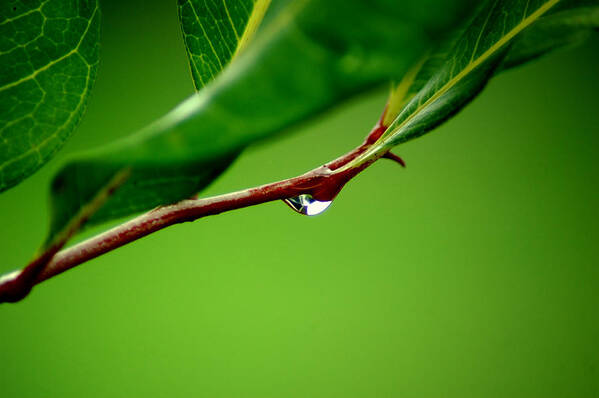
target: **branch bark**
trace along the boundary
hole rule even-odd
[[[33,286],[101,255],[174,224],[194,221],[200,218],[276,200],[281,200],[304,194],[311,194],[316,200],[327,201],[333,200],[346,183],[377,160],[377,157],[358,167],[340,170],[345,165],[362,153],[378,139],[385,130],[381,118],[362,145],[337,159],[297,177],[222,195],[202,199],[184,200],[176,204],[159,207],[118,226],[64,250],[59,251],[70,236],[52,246],[21,270],[0,277],[0,302],[17,302],[27,296]],[[79,226],[91,215],[86,214],[81,219]],[[397,161],[397,156],[380,155]]]

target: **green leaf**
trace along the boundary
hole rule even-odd
[[[173,198],[172,201],[188,197],[207,185],[228,167],[237,156],[239,152],[232,152],[218,158],[187,162],[171,169],[163,169],[158,165],[143,161],[137,164],[136,173],[132,173],[127,161],[88,164],[85,160],[65,166],[52,185],[52,223],[48,243],[63,235],[82,213],[88,215],[87,225],[127,215],[165,203],[166,198]],[[228,0],[206,2],[202,0],[178,0],[178,10],[182,31],[194,84],[198,90],[211,81],[246,47],[257,31],[271,0]],[[127,184],[111,195],[109,203],[105,206],[94,209],[93,213],[84,211],[99,193],[105,190],[117,176],[122,175],[126,169]],[[97,183],[88,190],[78,190],[86,185],[88,178]]]
[[[469,10],[467,0],[413,0],[400,2],[393,0],[362,1],[332,0],[274,1],[255,39],[234,61],[200,91],[158,121],[126,139],[101,150],[74,159],[57,175],[52,188],[52,204],[55,213],[52,230],[56,231],[118,171],[125,167],[131,167],[131,178],[89,222],[94,223],[144,210],[188,197],[197,192],[224,170],[232,158],[247,145],[293,127],[310,116],[318,114],[352,96],[400,76],[437,41],[453,29]],[[210,61],[206,45],[191,46],[188,40],[192,66],[204,58],[207,66],[194,72],[201,87],[204,73],[210,73],[217,63]],[[214,45],[232,36],[224,31],[224,23],[211,30],[199,19],[204,29],[183,27],[185,34],[219,34],[211,42],[218,58],[225,47]],[[225,1],[231,14],[234,2]],[[192,17],[183,17],[183,21],[194,21]],[[229,48],[227,54],[236,53]]]
[[[562,46],[578,43],[589,35],[592,29],[598,26],[597,1],[581,0],[496,0],[488,2],[477,12],[476,16],[451,45],[444,44],[440,51],[414,65],[392,92],[384,119],[388,128],[374,146],[346,167],[353,167],[382,154],[394,146],[425,134],[456,113],[477,95],[491,77],[499,71],[522,63]]]
[[[194,83],[197,90],[204,86],[218,75],[227,64],[245,48],[255,33],[263,18],[265,13],[269,6],[271,0],[225,0],[215,1],[193,0],[178,0],[180,21]]]
[[[29,176],[44,164],[59,150],[75,128],[84,111],[88,96],[95,80],[98,61],[99,20],[100,16],[97,0],[50,0],[22,1],[11,0],[0,3],[0,192],[10,188]]]

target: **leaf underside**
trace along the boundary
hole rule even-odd
[[[83,113],[89,93],[95,80],[98,61],[99,20],[100,16],[97,0],[37,0],[27,1],[7,0],[0,3],[0,192],[17,184],[32,174],[44,164],[59,150],[75,128]]]

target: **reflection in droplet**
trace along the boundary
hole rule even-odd
[[[330,205],[333,201],[319,201],[315,199],[309,194],[304,194],[291,198],[285,199],[284,202],[294,210],[301,214],[310,216],[319,214],[325,211]]]
[[[0,284],[14,280],[21,274],[21,270],[15,270],[15,271],[2,275],[0,275]]]

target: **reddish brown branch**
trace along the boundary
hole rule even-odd
[[[338,194],[345,184],[375,161],[374,159],[355,168],[340,169],[361,154],[380,137],[384,130],[380,120],[361,146],[333,161],[300,176],[253,188],[204,199],[185,200],[173,205],[159,207],[114,228],[64,250],[59,251],[63,244],[50,248],[22,270],[7,275],[0,279],[0,302],[17,301],[25,297],[33,286],[92,259],[171,225],[196,220],[203,217],[272,201],[285,199],[302,194],[311,194],[316,200],[330,201]]]

